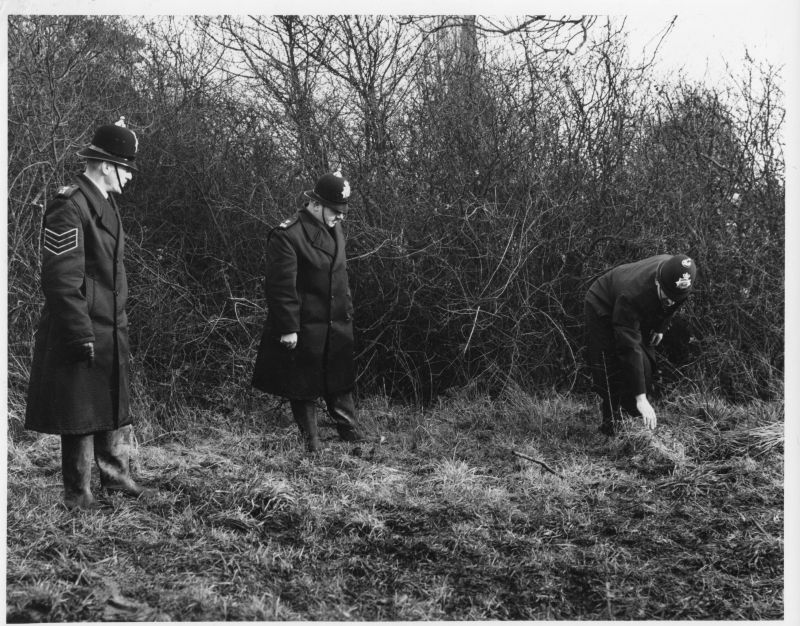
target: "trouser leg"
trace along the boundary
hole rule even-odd
[[[615,351],[613,329],[610,319],[599,317],[590,304],[586,303],[584,309],[587,353],[587,358],[591,371],[594,391],[600,396],[602,421],[600,431],[606,434],[613,434],[620,417],[620,381],[621,373]]]
[[[62,472],[64,488],[64,499],[65,505],[68,509],[81,508],[91,508],[97,505],[90,489],[92,465],[92,450],[93,444],[92,435],[61,435],[62,455]]]
[[[354,399],[351,391],[346,393],[334,394],[325,397],[325,400],[328,412],[334,422],[340,438],[345,441],[352,442],[359,442],[366,441],[357,422]]]
[[[293,416],[305,441],[308,452],[317,452],[323,448],[319,438],[315,403],[312,401],[290,399],[290,404]]]
[[[104,489],[111,491],[118,491],[136,497],[140,496],[144,490],[131,476],[130,469],[130,460],[133,443],[132,426],[125,426],[115,430],[98,432],[94,434],[94,446],[95,460],[99,469],[101,485]]]
[[[595,388],[601,399],[601,409],[602,419],[600,431],[608,435],[612,435],[620,425],[621,419],[621,407],[623,404],[619,391],[618,371],[609,371],[608,362],[608,354],[602,354],[604,358],[598,370],[598,374],[596,377]]]
[[[601,405],[602,423],[613,428],[619,421],[621,416],[620,409],[621,404],[619,397],[614,397],[606,392],[601,394]]]

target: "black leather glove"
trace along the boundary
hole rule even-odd
[[[81,362],[82,361],[88,361],[88,367],[93,367],[95,355],[93,342],[87,342],[85,343],[76,345],[72,349],[72,355],[75,361]]]

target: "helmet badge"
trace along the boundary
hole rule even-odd
[[[690,273],[686,272],[677,280],[675,284],[678,289],[688,289],[691,285],[691,278]]]

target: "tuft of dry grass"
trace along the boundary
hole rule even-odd
[[[134,464],[138,475],[158,493],[142,502],[109,496],[100,512],[67,512],[61,505],[59,449],[55,436],[9,443],[7,621],[340,621],[630,619],[781,619],[783,614],[783,407],[777,403],[741,407],[702,397],[678,399],[660,406],[660,427],[653,433],[630,420],[613,440],[598,434],[594,402],[575,396],[532,397],[510,388],[499,399],[459,394],[424,410],[372,398],[361,403],[361,417],[368,431],[386,436],[386,443],[355,448],[331,438],[320,456],[308,457],[282,406],[267,413],[257,407],[227,428],[217,415],[194,414],[194,432],[171,434],[144,429]],[[513,452],[546,462],[559,477]]]
[[[757,458],[777,454],[782,455],[784,450],[784,426],[782,422],[776,422],[753,428],[725,432],[724,437],[726,446],[730,451],[731,455],[746,456]]]

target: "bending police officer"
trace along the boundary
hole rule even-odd
[[[684,254],[674,255],[659,255],[613,268],[595,280],[586,294],[584,307],[588,360],[592,371],[593,387],[602,399],[602,423],[600,429],[605,435],[613,435],[621,407],[634,416],[641,416],[645,425],[653,430],[657,423],[656,414],[646,395],[652,391],[652,374],[655,367],[654,347],[660,343],[672,318],[694,289],[697,269],[693,260]]]

